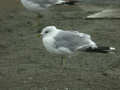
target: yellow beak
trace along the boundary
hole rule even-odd
[[[40,38],[42,36],[39,34],[36,36]]]

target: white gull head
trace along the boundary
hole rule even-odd
[[[50,35],[55,34],[56,31],[60,31],[54,26],[48,26],[44,28],[43,29],[41,33],[40,33],[43,37],[48,36],[52,36]]]

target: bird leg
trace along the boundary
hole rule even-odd
[[[42,18],[44,16],[39,13],[37,16],[38,18]]]
[[[61,65],[64,67],[66,63],[65,60],[65,56],[61,56]]]
[[[41,14],[37,14],[37,16],[35,18],[35,24],[31,25],[34,27],[36,27],[40,25],[40,20],[43,16]]]

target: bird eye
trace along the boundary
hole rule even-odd
[[[44,32],[47,33],[48,33],[48,31]]]

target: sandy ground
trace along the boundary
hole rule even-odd
[[[56,11],[53,11],[53,13],[40,19],[40,24],[37,28],[33,25],[36,21],[35,16],[37,15],[25,10],[20,3],[13,0],[1,0],[0,3],[0,90],[120,90],[120,52],[119,48],[120,44],[120,19],[113,19],[91,20],[85,20],[83,17],[91,12],[86,11],[80,9],[82,8],[73,6],[66,9],[66,5],[60,8],[55,8]],[[43,46],[40,38],[36,37],[38,31],[42,31],[40,30],[47,25],[54,25],[60,28],[68,30],[72,30],[72,29],[87,33],[92,35],[93,39],[97,42],[98,45],[102,45],[108,46],[110,45],[116,47],[117,49],[116,53],[112,54],[89,53],[79,52],[71,58],[66,60],[66,65],[64,69],[60,64],[60,57],[56,55],[49,54]],[[87,5],[86,7],[91,7]]]

